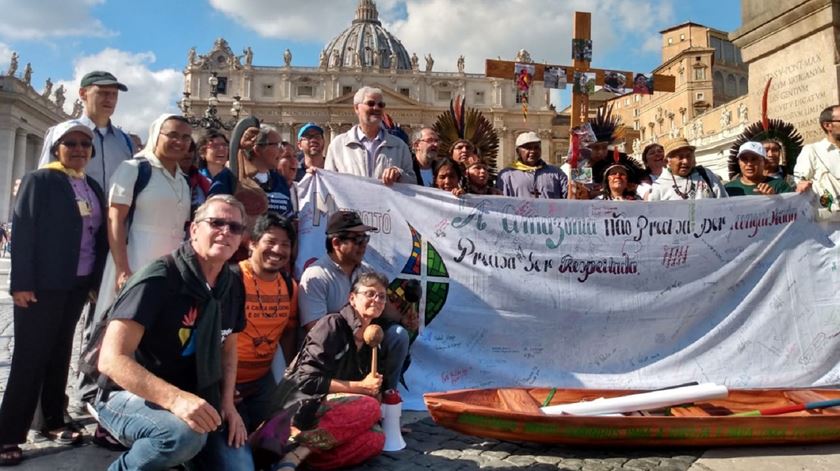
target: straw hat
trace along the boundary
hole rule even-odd
[[[689,144],[689,142],[684,138],[677,138],[665,143],[664,148],[665,157],[668,158],[670,154],[676,151],[685,148],[689,148],[692,152],[697,148]]]

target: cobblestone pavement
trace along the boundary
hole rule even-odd
[[[425,412],[407,412],[403,413],[403,422],[412,430],[404,436],[407,446],[405,450],[394,453],[385,453],[352,471],[395,470],[439,470],[508,469],[596,471],[623,470],[697,471],[741,469],[771,469],[775,470],[802,469],[836,470],[839,466],[833,461],[831,467],[812,467],[798,459],[796,453],[804,455],[812,450],[793,451],[793,462],[785,462],[784,468],[777,466],[772,455],[766,460],[739,467],[738,453],[718,467],[697,462],[705,450],[699,449],[593,449],[545,446],[537,444],[505,442],[463,435],[437,426]],[[23,446],[26,459],[18,470],[54,470],[83,471],[105,469],[118,455],[87,442],[78,447],[62,447],[38,438],[31,431],[29,442]],[[11,300],[7,294],[8,259],[0,259],[0,337],[0,397],[4,391],[8,376],[13,344],[12,307]],[[87,427],[88,435],[92,435],[94,423],[89,416],[73,416]],[[836,455],[840,449],[835,447],[819,453]],[[756,454],[749,449],[744,455],[752,458]],[[77,330],[77,352],[81,333]],[[779,454],[788,453],[784,448]]]

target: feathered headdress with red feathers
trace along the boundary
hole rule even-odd
[[[477,149],[483,162],[487,163],[491,169],[495,169],[499,142],[498,134],[490,121],[477,109],[465,106],[465,101],[460,95],[451,100],[449,110],[439,115],[437,120],[433,127],[439,136],[440,140],[439,146],[440,152],[448,156],[451,154],[451,148],[454,142],[460,139],[469,140]]]

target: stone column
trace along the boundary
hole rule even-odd
[[[15,144],[13,162],[12,181],[22,178],[27,170],[27,132],[21,129],[18,129],[15,135]]]
[[[0,221],[6,222],[11,220],[11,210],[12,192],[14,181],[12,177],[15,151],[15,138],[16,132],[15,128],[0,128]]]

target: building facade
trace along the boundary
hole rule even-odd
[[[399,40],[381,26],[374,1],[359,0],[352,24],[326,44],[320,55],[318,67],[294,67],[291,50],[286,50],[283,64],[276,66],[253,66],[253,51],[246,47],[243,55],[237,56],[224,39],[218,39],[211,50],[201,56],[191,49],[185,71],[185,99],[190,110],[201,110],[207,105],[210,94],[209,78],[215,72],[219,80],[218,97],[222,116],[238,96],[244,114],[249,114],[278,129],[283,138],[294,144],[298,129],[307,122],[316,122],[324,128],[327,141],[349,129],[357,120],[352,107],[353,94],[362,86],[374,86],[383,90],[387,113],[407,131],[434,124],[440,114],[449,108],[450,100],[458,96],[465,97],[466,105],[480,109],[493,124],[500,136],[498,163],[503,167],[514,160],[514,142],[517,135],[526,130],[536,130],[543,140],[543,155],[553,162],[568,141],[568,127],[558,123],[554,109],[549,106],[549,96],[542,83],[535,83],[531,90],[527,122],[523,117],[521,105],[516,103],[516,92],[513,80],[489,78],[481,74],[464,73],[464,60],[455,64],[455,71],[441,71],[430,54],[422,58],[408,52]]]
[[[662,39],[662,63],[652,73],[675,76],[676,80],[675,92],[655,92],[651,95],[630,94],[608,101],[626,128],[625,136],[637,157],[646,144],[684,136],[695,146],[698,163],[708,167],[726,179],[726,155],[730,145],[743,130],[750,114],[748,99],[748,72],[737,47],[728,40],[728,33],[694,23],[688,22],[661,31]]]
[[[19,76],[11,69],[0,77],[0,222],[11,221],[13,207],[15,184],[24,174],[36,168],[43,143],[43,137],[49,127],[70,118],[62,109],[63,99],[63,91],[59,92],[58,104],[49,84],[41,93],[32,88],[29,78],[31,73]]]

